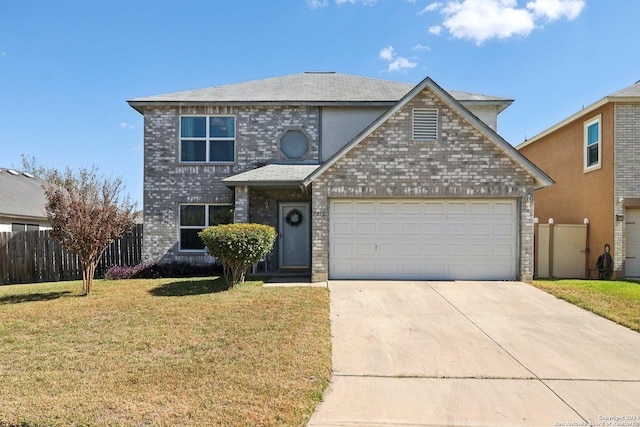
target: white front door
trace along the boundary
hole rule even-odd
[[[626,262],[625,275],[628,277],[640,277],[640,209],[627,209],[626,214]]]
[[[288,202],[280,204],[279,215],[279,244],[280,268],[309,268],[311,256],[310,235],[310,225],[309,204],[302,202]]]

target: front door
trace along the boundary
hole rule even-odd
[[[310,246],[310,225],[309,204],[297,202],[280,203],[279,216],[280,268],[309,268],[311,255]]]

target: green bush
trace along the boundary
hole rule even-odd
[[[207,248],[208,253],[214,257],[222,264],[227,283],[231,286],[244,282],[245,274],[249,267],[257,262],[273,248],[277,234],[273,227],[261,224],[238,223],[214,226],[207,228],[198,234]]]

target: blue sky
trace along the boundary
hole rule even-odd
[[[98,167],[103,174],[122,177],[131,196],[142,208],[143,117],[127,105],[126,99],[310,71],[331,71],[418,84],[426,75],[446,89],[474,92],[516,99],[499,117],[499,133],[514,146],[609,94],[640,80],[640,1],[636,0],[426,0],[178,0],[75,0],[0,0],[0,167],[20,167],[22,154],[33,156],[46,167]]]

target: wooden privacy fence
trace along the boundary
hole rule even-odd
[[[23,231],[25,232],[0,233],[0,285],[82,279],[82,271],[78,257],[70,251],[64,249],[58,241],[50,236],[50,231]],[[131,266],[141,263],[141,253],[143,226],[139,223],[132,231],[110,245],[103,254],[96,269],[96,277],[101,277],[108,268],[114,265],[124,265]]]

